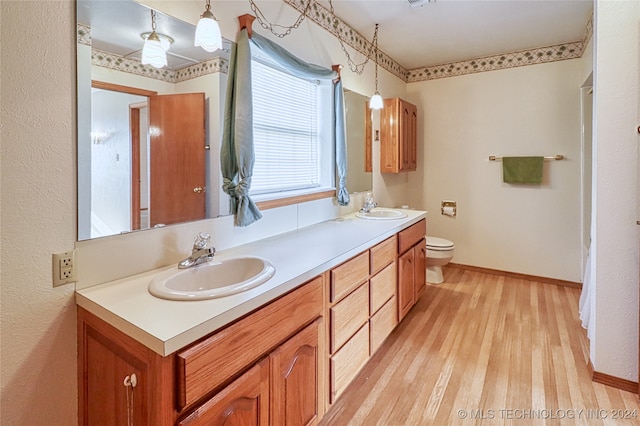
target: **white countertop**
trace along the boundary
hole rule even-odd
[[[321,223],[295,231],[216,253],[217,259],[247,255],[263,257],[273,264],[276,270],[275,274],[269,281],[251,290],[222,298],[199,301],[174,301],[157,298],[151,295],[147,288],[151,279],[160,272],[177,267],[174,265],[76,291],[77,304],[163,356],[169,355],[284,294],[426,217],[426,211],[402,210],[407,213],[407,218],[391,220],[365,220],[356,218],[354,214]]]

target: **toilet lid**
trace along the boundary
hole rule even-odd
[[[436,237],[426,236],[426,244],[429,248],[437,250],[445,250],[454,248],[454,243],[446,239]]]

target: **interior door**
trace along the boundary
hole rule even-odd
[[[150,227],[160,224],[169,224],[203,219],[205,215],[205,100],[204,92],[172,95],[158,95],[149,97],[150,169]]]

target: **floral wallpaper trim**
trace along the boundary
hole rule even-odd
[[[220,72],[228,74],[229,60],[222,57],[217,57],[210,60],[176,70],[160,69],[141,64],[138,60],[129,59],[115,54],[96,49],[92,49],[92,65],[98,66],[160,80],[172,83],[182,82],[206,75]],[[77,24],[77,42],[86,45],[91,46],[91,27],[81,24]],[[229,49],[223,49],[222,54],[228,54]]]
[[[415,69],[409,71],[407,82],[416,82],[482,72],[498,70],[530,65],[552,62],[570,59],[581,58],[583,51],[583,44],[581,41],[553,46],[491,56],[471,60]]]
[[[429,80],[467,74],[511,68],[570,59],[580,58],[593,33],[593,16],[592,14],[585,28],[583,40],[546,47],[496,55],[488,57],[408,70],[403,67],[381,50],[375,59],[380,66],[406,82],[413,82]],[[370,42],[338,17],[334,19],[330,11],[315,0],[310,0],[312,3],[309,10],[308,17],[336,37],[340,36],[343,41],[361,54],[366,55],[371,46]],[[308,0],[282,0],[300,12],[304,10]]]
[[[294,8],[300,12],[304,11],[307,1],[311,1],[311,3],[307,17],[335,36],[338,37],[358,52],[366,56],[371,48],[371,42],[360,34],[339,18],[331,14],[330,10],[321,5],[315,0],[282,0],[287,4]],[[408,71],[383,51],[379,50],[377,57],[372,59],[376,60],[379,65],[402,80],[407,82]]]
[[[143,65],[137,60],[128,59],[111,53],[93,49],[92,52],[92,65],[99,66],[119,71],[156,79],[172,83],[182,82],[206,75],[220,72],[224,73],[228,73],[228,60],[219,57],[203,62],[176,70],[162,69],[157,69],[151,66]]]
[[[186,67],[175,71],[176,81],[180,82],[189,80],[206,75],[220,73],[228,74],[229,68],[229,61],[226,59],[221,57],[217,57],[210,60]]]
[[[91,27],[88,26],[83,24],[78,23],[77,26],[77,43],[86,45],[91,46],[92,42],[91,35]]]
[[[119,71],[147,77],[172,83],[176,82],[175,71],[164,69],[157,69],[149,65],[142,65],[139,61],[126,58],[121,56],[95,49],[92,49],[92,53],[91,57],[92,61],[92,65],[103,67]]]
[[[585,29],[582,41],[497,55],[476,59],[407,70],[381,50],[375,59],[381,67],[406,82],[417,82],[468,74],[578,58],[582,56],[584,49],[593,35],[593,15],[591,15]],[[228,60],[220,57],[175,71],[157,69],[147,66],[143,66],[138,62],[105,52],[94,50],[92,54],[92,64],[170,82],[184,81],[217,72],[228,73]],[[366,55],[371,46],[370,42],[339,18],[334,19],[330,11],[315,0],[311,4],[308,17],[335,36],[339,34],[343,41],[361,54]],[[78,23],[77,28],[77,43],[91,45],[91,36],[90,27]],[[299,11],[303,11],[307,0],[282,0],[287,4]]]

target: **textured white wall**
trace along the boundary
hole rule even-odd
[[[0,325],[1,339],[1,424],[14,426],[53,425],[74,425],[77,417],[75,304],[72,285],[53,289],[51,278],[51,253],[72,249],[76,235],[75,146],[75,19],[73,3],[68,1],[1,1],[0,6],[2,47],[1,52],[1,129],[2,151],[1,168],[2,276]]]
[[[417,103],[422,124],[417,131],[422,151],[418,154],[424,166],[409,178],[415,205],[429,211],[428,234],[449,239],[456,245],[454,262],[488,268],[580,282],[580,60],[564,61],[408,84],[408,97]],[[522,156],[535,155],[550,156],[561,153],[567,157],[562,161],[545,161],[542,186],[511,185],[502,183],[502,162],[488,162],[488,156]],[[441,200],[454,200],[458,202],[457,218],[440,215]]]
[[[638,125],[639,85],[639,35],[640,1],[597,1],[596,6],[596,26],[594,89],[594,108],[597,126],[594,130],[594,156],[595,250],[596,328],[591,350],[592,361],[596,371],[634,381],[638,381],[638,289],[639,231],[635,221],[639,219],[638,210],[638,136],[636,129]]]

